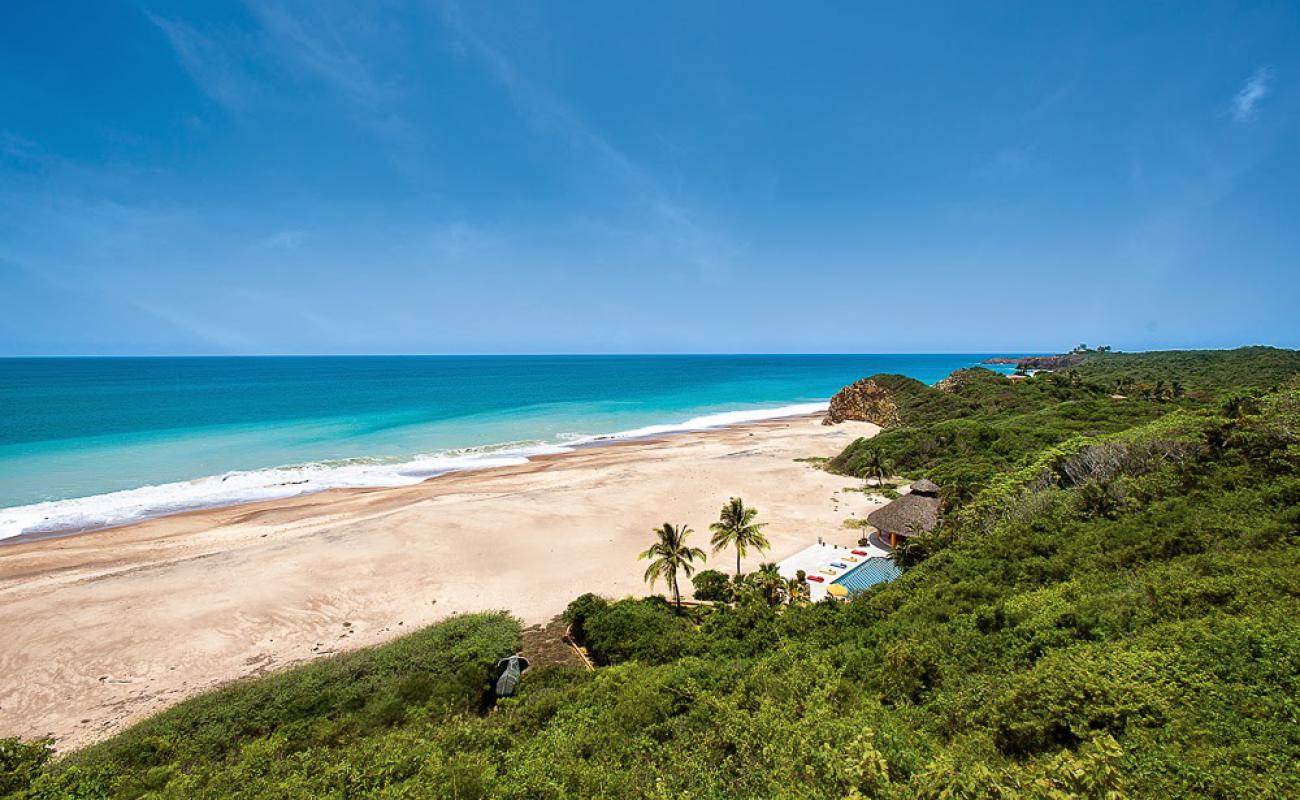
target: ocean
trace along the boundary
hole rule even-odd
[[[284,497],[336,487],[408,485],[450,471],[523,463],[532,455],[561,452],[607,438],[632,438],[816,411],[843,385],[876,372],[900,373],[931,384],[956,369],[980,363],[985,354],[943,355],[473,356],[0,358],[0,540],[29,533],[92,530],[187,510]]]

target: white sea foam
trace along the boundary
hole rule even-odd
[[[693,418],[684,422],[654,425],[616,433],[583,437],[571,440],[566,443],[576,445],[617,440],[645,438],[672,433],[698,431],[770,419],[811,414],[825,411],[828,407],[828,402],[816,402],[769,408],[752,409],[711,414]]]
[[[363,459],[234,472],[187,481],[161,484],[91,496],[0,509],[0,540],[28,533],[73,532],[118,526],[146,519],[195,510],[284,498],[336,488],[372,488],[411,485],[445,473],[525,464],[534,456],[569,452],[577,446],[717,428],[737,424],[825,411],[828,403],[822,402],[703,415],[680,423],[656,425],[610,434],[592,436],[565,434],[561,444],[518,444],[473,448],[394,461]]]

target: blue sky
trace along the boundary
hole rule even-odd
[[[0,29],[0,353],[727,352],[1052,351],[1084,341],[1129,349],[1262,343],[1300,347],[1300,13],[1295,3],[652,3],[50,2],[9,0]]]

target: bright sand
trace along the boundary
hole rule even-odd
[[[786,557],[821,537],[847,545],[857,538],[843,520],[862,517],[880,504],[859,492],[843,492],[858,483],[793,459],[834,455],[856,438],[878,430],[865,422],[823,427],[819,418],[795,418],[585,449],[536,459],[528,465],[446,475],[419,485],[392,489],[341,490],[232,508],[208,510],[77,536],[0,546],[0,736],[53,736],[60,750],[84,746],[173,703],[221,683],[346,649],[378,643],[459,612],[507,609],[529,624],[546,622],[584,591],[615,597],[646,594],[638,553],[651,544],[650,529],[665,521],[692,525],[694,544],[708,549],[708,526],[729,496],[738,495],[758,508],[773,549],[765,555],[750,554],[744,568]],[[710,557],[708,567],[734,571],[734,551]]]

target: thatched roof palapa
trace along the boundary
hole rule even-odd
[[[941,500],[939,496],[940,487],[925,479],[921,479],[912,484],[910,493],[898,498],[882,508],[870,513],[867,518],[868,522],[886,536],[893,534],[905,537],[911,537],[933,529],[938,523]]]
[[[941,490],[939,486],[928,479],[923,478],[914,482],[910,486],[910,493],[914,494],[932,496],[938,496]]]

